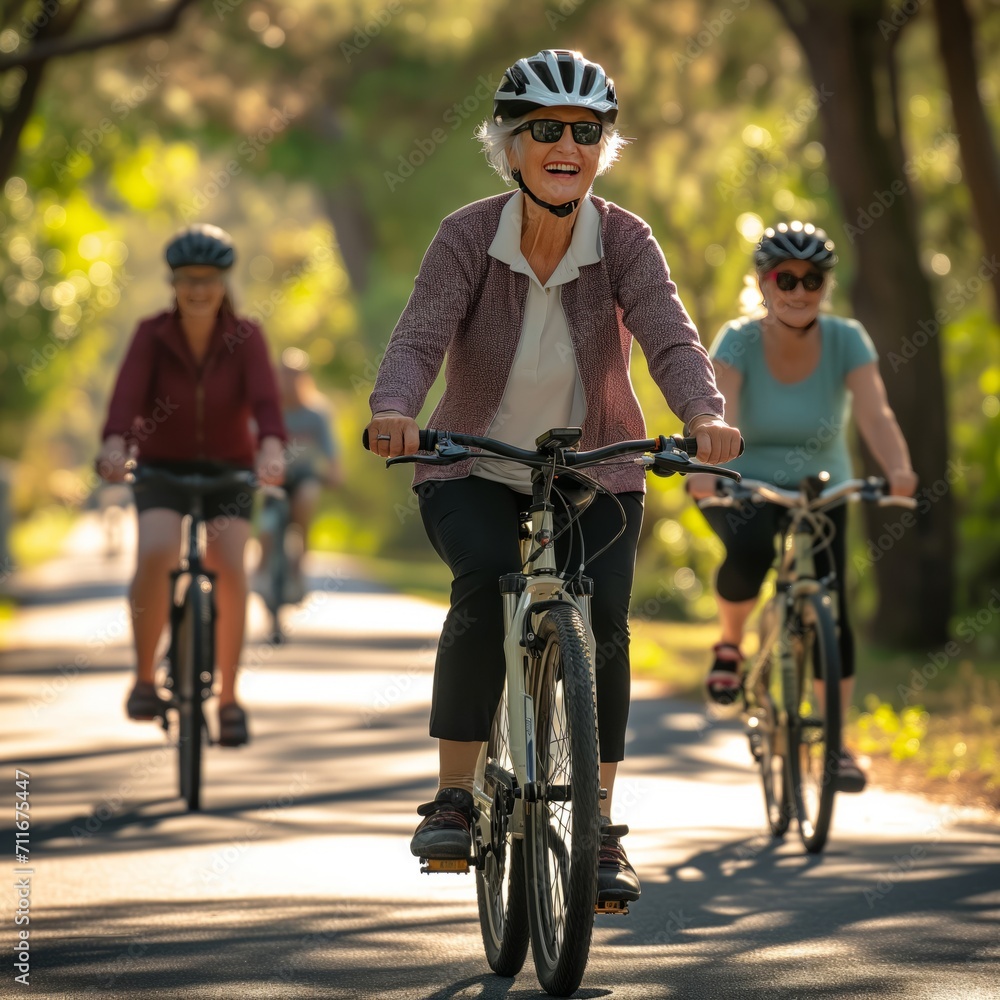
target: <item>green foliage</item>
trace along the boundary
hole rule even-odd
[[[77,504],[95,484],[89,471],[115,369],[138,319],[171,305],[160,250],[175,228],[189,221],[214,221],[233,231],[240,251],[235,277],[238,308],[261,318],[276,353],[291,343],[306,348],[335,409],[348,481],[316,528],[319,544],[370,554],[428,556],[405,470],[386,471],[357,445],[375,372],[425,249],[444,215],[500,189],[471,135],[491,109],[491,89],[512,59],[545,47],[578,47],[609,67],[621,98],[621,132],[635,140],[594,190],[646,218],[663,246],[682,298],[707,342],[740,309],[748,256],[762,226],[778,218],[808,217],[833,234],[844,261],[833,310],[844,313],[853,264],[845,214],[831,190],[816,114],[829,95],[809,79],[800,52],[770,5],[698,0],[491,1],[475,5],[439,0],[363,4],[358,0],[256,0],[192,8],[176,34],[61,61],[50,73],[21,143],[21,160],[0,204],[0,399],[0,453],[21,459],[17,501],[23,512],[53,500]],[[970,214],[930,17],[909,24],[898,46],[900,99],[909,189],[921,216],[921,251],[948,316],[943,336],[957,458],[971,468],[953,487],[960,506],[958,570],[962,606],[981,609],[999,576],[1000,544],[993,529],[1000,495],[999,330],[983,318],[988,289],[970,290],[982,254]],[[654,617],[706,619],[714,613],[710,579],[721,549],[675,480],[650,482],[634,604]],[[636,352],[633,369],[650,433],[679,431]],[[133,15],[125,0],[110,0],[82,17],[75,30],[84,32]],[[981,89],[988,115],[1000,125],[1000,63],[983,60]],[[0,77],[0,108],[10,108],[21,84],[17,72]],[[1000,41],[999,19],[980,18],[984,49]],[[703,31],[728,10],[733,23],[709,39]]]

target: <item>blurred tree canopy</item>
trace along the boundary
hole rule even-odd
[[[364,552],[427,553],[403,473],[388,473],[353,444],[367,419],[367,398],[379,360],[428,243],[446,213],[502,189],[472,139],[506,65],[545,46],[579,48],[614,76],[622,107],[619,127],[633,142],[595,191],[647,219],[664,249],[682,296],[706,341],[748,301],[749,254],[763,226],[784,218],[812,219],[835,239],[842,262],[832,308],[862,318],[880,349],[883,373],[928,494],[920,532],[856,562],[861,588],[897,588],[877,619],[886,638],[928,644],[942,633],[953,595],[961,608],[981,608],[1000,573],[1000,539],[994,530],[1000,495],[1000,332],[991,314],[999,268],[976,228],[990,208],[967,185],[968,137],[951,102],[948,56],[970,38],[979,58],[976,93],[988,138],[1000,121],[1000,22],[996,0],[966,0],[970,31],[947,40],[938,29],[950,3],[786,0],[752,4],[747,0],[563,0],[463,3],[452,0],[216,0],[127,3],[122,0],[4,2],[0,15],[0,155],[16,134],[0,201],[0,453],[21,460],[17,499],[23,513],[49,502],[79,503],[95,485],[89,469],[114,373],[137,320],[171,304],[160,251],[174,230],[191,221],[212,221],[232,231],[240,252],[235,278],[239,309],[261,319],[276,351],[292,343],[306,349],[335,403],[349,481],[322,525],[323,542]],[[672,481],[650,485],[638,595],[668,592],[663,614],[708,616],[715,542]],[[678,429],[636,355],[636,382],[651,430]],[[112,43],[36,62],[29,53],[104,37]],[[868,526],[875,540],[893,519],[883,515]],[[160,30],[139,31],[159,17]]]

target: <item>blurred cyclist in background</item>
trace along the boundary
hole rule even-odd
[[[254,322],[236,316],[224,277],[236,258],[230,235],[214,225],[195,225],[179,233],[164,250],[175,294],[175,306],[139,323],[115,383],[96,468],[108,482],[122,482],[128,457],[180,474],[214,474],[232,468],[254,469],[262,483],[277,484],[283,481],[285,435],[276,380],[262,331]],[[166,704],[154,685],[155,654],[168,616],[170,572],[179,562],[183,517],[189,510],[188,496],[159,484],[137,494],[138,530],[137,568],[130,596],[138,675],[125,707],[129,718],[149,721],[162,715]],[[253,499],[252,492],[236,487],[205,495],[203,508],[209,523],[206,566],[217,575],[216,657],[221,683],[219,694],[219,744],[233,747],[248,742],[247,715],[235,698],[235,678],[243,641],[247,590],[243,563]],[[255,440],[250,425],[251,416],[259,429]]]
[[[739,424],[746,442],[746,452],[731,465],[744,476],[794,490],[804,476],[829,473],[831,487],[853,477],[846,430],[851,417],[883,471],[893,496],[912,496],[917,483],[908,449],[886,395],[874,345],[860,322],[819,311],[831,289],[837,259],[833,242],[813,224],[795,221],[765,230],[754,252],[754,270],[761,301],[757,314],[726,323],[713,342],[710,351],[719,387],[726,399],[726,419]],[[702,507],[702,513],[727,550],[715,584],[722,633],[706,683],[709,697],[717,704],[732,705],[742,698],[743,655],[741,649],[746,622],[756,605],[760,588],[775,558],[774,539],[784,518],[784,507],[766,502],[741,520],[722,508]],[[855,647],[846,591],[846,504],[827,513],[836,530],[830,544],[816,552],[817,573],[822,577],[835,567],[843,706],[851,705],[855,670]],[[842,791],[861,791],[867,779],[853,755],[845,747],[839,764],[838,785]],[[696,500],[712,495],[716,478],[699,474],[688,478],[687,489]]]
[[[332,416],[328,402],[315,385],[308,356],[302,349],[291,347],[283,352],[278,370],[283,416],[288,438],[284,487],[289,501],[289,529],[296,537],[287,549],[289,556],[288,582],[283,600],[292,603],[300,602],[306,593],[301,561],[307,549],[309,529],[318,509],[322,488],[335,489],[341,485],[342,479],[339,451],[332,429]],[[261,519],[261,567],[266,567],[275,541],[269,519]],[[262,571],[254,576],[254,589],[267,596],[271,581]]]

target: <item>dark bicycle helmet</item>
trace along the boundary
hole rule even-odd
[[[754,262],[758,272],[768,271],[782,261],[794,259],[808,261],[821,270],[830,270],[838,263],[834,244],[822,229],[818,229],[811,224],[794,221],[790,223],[780,223],[775,227],[765,229],[755,249]]]
[[[569,106],[585,108],[594,112],[602,123],[612,126],[617,118],[618,108],[614,85],[600,65],[589,61],[578,51],[546,49],[531,57],[520,59],[505,71],[495,96],[494,107],[494,121],[499,124],[506,120],[517,118],[542,107]]]
[[[177,234],[166,246],[165,257],[170,269],[197,265],[228,269],[234,264],[235,252],[231,236],[219,227],[205,224],[191,226]]]

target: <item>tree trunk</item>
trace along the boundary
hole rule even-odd
[[[48,62],[43,60],[27,67],[17,98],[13,105],[0,116],[0,190],[2,190],[15,169],[19,148],[19,140],[34,108]],[[62,37],[71,27],[85,6],[85,1],[75,6],[43,21],[37,29],[36,41],[40,43]]]
[[[936,314],[928,282],[920,266],[914,208],[891,106],[891,49],[879,30],[882,4],[861,2],[832,4],[818,0],[774,0],[806,54],[817,90],[828,96],[819,106],[831,177],[840,200],[845,224],[842,234],[830,233],[838,245],[854,255],[853,308],[877,345],[889,400],[911,450],[914,468],[920,478],[918,513],[907,518],[900,508],[869,508],[868,524],[871,540],[859,572],[875,571],[880,601],[871,632],[884,644],[927,649],[945,640],[951,607],[954,533],[945,398],[938,333],[945,311]]]
[[[970,192],[978,229],[987,255],[996,268],[1000,255],[1000,165],[978,89],[978,78],[973,25],[964,0],[935,0],[934,6],[940,53],[946,72],[957,131],[965,180]],[[990,282],[995,301],[995,315],[1000,322],[1000,281]]]

